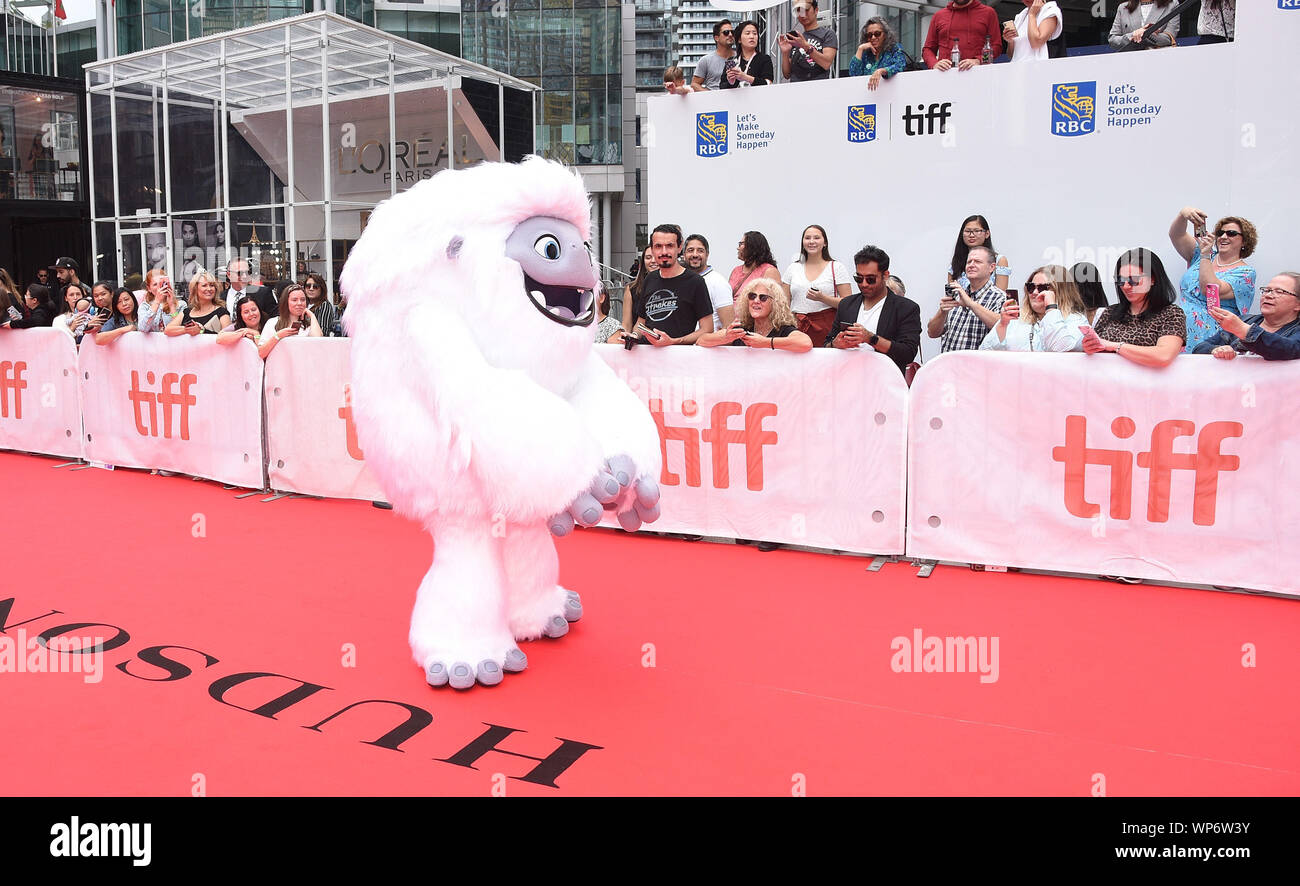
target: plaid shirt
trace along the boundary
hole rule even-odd
[[[959,306],[948,312],[945,320],[941,352],[979,349],[990,328],[971,310],[963,306]],[[995,313],[1000,313],[1007,297],[1005,292],[994,285],[994,278],[990,277],[987,283],[979,290],[971,294],[972,299]]]

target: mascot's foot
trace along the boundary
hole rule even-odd
[[[439,687],[449,685],[455,689],[462,690],[471,688],[476,684],[484,686],[494,686],[501,682],[506,672],[519,672],[527,668],[527,659],[524,653],[517,649],[512,649],[506,655],[503,663],[490,659],[481,660],[474,668],[464,662],[455,662],[450,664],[440,661],[432,661],[425,667],[426,680],[430,686]]]
[[[584,614],[579,594],[557,585],[553,594],[546,597],[511,619],[511,625],[516,641],[532,640],[541,637],[556,639],[568,633],[570,623],[580,620]]]

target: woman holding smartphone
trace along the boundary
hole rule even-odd
[[[1020,303],[1013,297],[1014,291],[1009,292],[998,322],[988,333],[980,346],[980,350],[996,350],[1050,352],[1082,351],[1083,327],[1088,325],[1082,298],[1064,266],[1049,265],[1036,269],[1026,282],[1024,299]]]
[[[614,330],[606,339],[607,343],[620,344],[626,334],[632,333],[635,322],[640,313],[641,302],[644,298],[643,290],[647,276],[657,269],[651,247],[646,246],[637,265],[632,279],[625,289],[622,305],[622,317],[621,330]]]
[[[189,287],[190,298],[188,306],[173,318],[166,328],[164,333],[170,336],[184,335],[217,334],[230,324],[229,315],[219,294],[219,285],[214,275],[206,271],[200,271],[190,280]]]
[[[745,346],[756,349],[783,350],[801,353],[813,349],[812,339],[798,329],[783,286],[767,278],[758,278],[746,285],[742,291],[734,321],[730,327],[703,335],[695,343],[703,347],[729,346]]]
[[[185,301],[177,298],[171,281],[165,270],[155,269],[149,271],[145,278],[146,302],[139,307],[140,321],[138,325],[139,331],[147,333],[151,332],[164,331],[168,324],[186,308]]]
[[[1137,248],[1125,252],[1116,263],[1116,288],[1120,295],[1120,301],[1105,310],[1093,328],[1084,328],[1083,350],[1089,354],[1113,352],[1138,365],[1161,368],[1170,364],[1183,349],[1186,341],[1186,316],[1175,302],[1176,292],[1158,257],[1149,249]]]
[[[1240,318],[1249,310],[1255,293],[1256,270],[1244,261],[1254,252],[1259,236],[1254,225],[1241,217],[1224,217],[1213,228],[1213,237],[1207,227],[1208,215],[1200,209],[1189,206],[1182,209],[1172,224],[1169,233],[1172,244],[1189,266],[1180,282],[1179,304],[1187,315],[1187,341],[1185,350],[1191,354],[1200,343],[1217,335],[1222,330],[1210,308],[1223,308]],[[1217,303],[1212,295],[1217,285]]]
[[[832,259],[825,230],[819,225],[813,224],[803,231],[799,260],[789,266],[782,278],[792,311],[799,329],[811,340],[813,347],[822,347],[832,327],[841,300],[850,296],[852,272],[843,264]]]
[[[20,311],[8,311],[6,321],[9,327],[15,329],[22,328],[49,327],[53,325],[55,308],[51,300],[49,287],[36,283],[28,285],[24,300],[24,309]],[[20,315],[15,317],[15,313]]]
[[[311,337],[321,337],[323,333],[315,317],[308,308],[308,298],[303,287],[297,283],[286,286],[280,295],[279,302],[280,311],[279,317],[272,322],[267,322],[263,329],[259,342],[259,355],[265,360],[281,339],[302,334]]]

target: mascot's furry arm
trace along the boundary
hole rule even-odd
[[[350,302],[344,318],[351,336],[353,415],[368,464],[399,513],[420,521],[435,538],[435,559],[418,592],[410,636],[413,653],[432,685],[492,684],[527,663],[515,641],[563,634],[582,611],[576,594],[558,586],[558,561],[550,534],[566,534],[576,523],[593,526],[608,509],[630,530],[658,517],[660,454],[657,431],[645,407],[592,350],[597,278],[587,247],[590,207],[578,176],[555,163],[531,157],[520,165],[484,164],[465,171],[443,172],[380,205],[350,257],[340,280]]]

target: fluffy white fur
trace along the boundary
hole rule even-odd
[[[593,351],[594,327],[566,327],[550,321],[529,302],[520,265],[503,254],[506,240],[521,220],[544,215],[570,222],[588,240],[590,208],[580,177],[556,163],[532,156],[519,164],[489,164],[439,174],[378,206],[342,272],[341,286],[349,301],[344,320],[352,340],[352,388],[354,419],[367,462],[398,512],[421,522],[434,538],[435,558],[419,589],[409,636],[417,664],[503,662],[517,641],[538,638],[549,619],[563,613],[565,590],[558,585],[558,559],[546,522],[588,488],[609,457],[628,455],[640,476],[657,480],[661,468],[658,435],[646,409]]]

